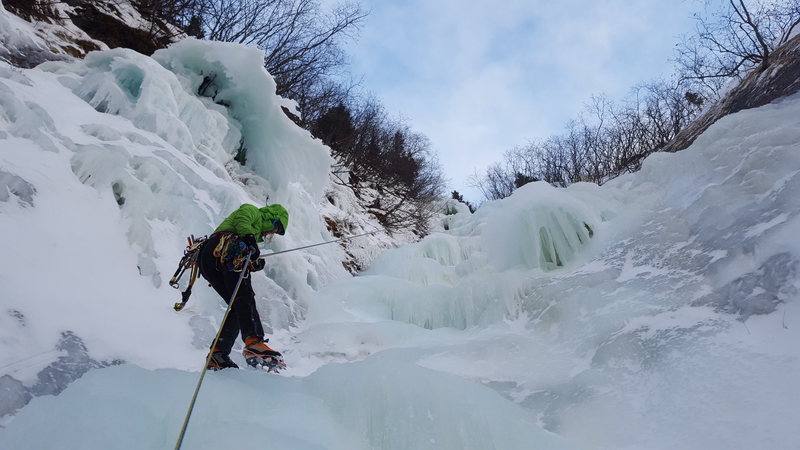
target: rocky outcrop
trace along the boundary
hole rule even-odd
[[[172,28],[162,23],[154,23],[143,19],[140,11],[133,7],[134,3],[100,1],[94,0],[64,0],[71,8],[69,18],[72,22],[95,40],[103,42],[110,48],[129,48],[146,55],[151,55],[155,50],[165,47],[172,42],[176,36],[183,35],[180,31]]]
[[[82,339],[70,331],[62,332],[62,335],[55,350],[62,354],[50,364],[38,373],[36,382],[29,387],[7,373],[0,378],[0,417],[14,413],[28,403],[34,397],[45,395],[56,395],[63,391],[68,385],[82,376],[89,370],[121,364],[121,360],[105,361],[98,361],[91,358]],[[7,367],[12,373],[16,369],[30,363],[30,361],[25,360],[11,363]]]
[[[674,152],[685,149],[693,143],[696,138],[721,117],[746,109],[758,107],[772,102],[777,99],[800,91],[800,35],[798,35],[774,51],[770,64],[765,68],[757,68],[750,73],[735,87],[728,92],[724,97],[696,119],[664,147],[662,151]]]
[[[55,3],[26,0],[4,0],[0,5],[0,58],[17,67],[29,68],[49,60],[66,59],[70,57],[81,58],[91,51],[122,47],[132,49],[143,54],[148,55],[186,36],[181,30],[160,20],[149,20],[150,13],[139,6],[139,2],[130,0],[65,0]]]

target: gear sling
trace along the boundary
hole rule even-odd
[[[219,243],[214,247],[213,256],[219,259],[220,266],[231,272],[241,272],[244,266],[246,253],[245,248],[234,232],[219,231],[214,233],[209,237],[196,238],[192,235],[187,238],[188,243],[178,267],[169,283],[171,287],[179,289],[179,282],[186,270],[191,270],[191,276],[186,290],[181,293],[181,302],[174,304],[174,309],[179,312],[184,308],[191,295],[193,286],[200,271],[200,256],[203,245],[213,238],[219,236]],[[249,262],[250,270],[254,269],[254,262]]]
[[[187,289],[181,293],[182,301],[174,304],[175,311],[181,311],[188,301],[191,294],[193,285],[196,281],[199,270],[198,260],[201,246],[207,241],[207,237],[196,238],[191,234],[187,239],[188,245],[184,251],[184,255],[180,261],[178,268],[169,282],[170,286],[179,290],[179,281],[183,275],[187,270],[191,270],[191,274]]]

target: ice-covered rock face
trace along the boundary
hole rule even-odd
[[[250,48],[228,43],[210,43],[191,39],[186,39],[154,54],[153,58],[177,76],[186,89],[215,104],[223,106],[229,122],[239,124],[241,133],[239,145],[235,149],[240,159],[246,158],[248,166],[264,178],[274,191],[280,192],[293,183],[298,183],[314,198],[320,198],[327,184],[332,160],[329,149],[319,141],[311,139],[310,133],[298,127],[290,125],[281,108],[296,109],[294,102],[275,96],[275,82],[263,67],[263,52],[255,48]]]
[[[125,117],[134,126],[116,127],[103,120],[81,124],[80,131],[90,138],[79,141],[62,138],[63,144],[73,152],[70,163],[73,171],[80,181],[101,190],[111,190],[124,216],[130,223],[128,239],[140,249],[138,266],[141,274],[152,278],[156,287],[161,284],[163,276],[157,268],[154,223],[165,220],[187,230],[201,230],[211,227],[223,211],[234,209],[241,200],[235,189],[218,189],[219,182],[232,180],[223,165],[230,159],[231,148],[239,141],[238,129],[221,112],[206,107],[201,100],[183,88],[177,77],[149,58],[125,48],[103,52],[94,52],[81,62],[44,64],[41,68],[56,74],[61,82],[100,113]],[[206,169],[205,173],[198,171],[198,165]],[[162,139],[153,139],[154,134]]]
[[[326,186],[331,162],[329,150],[289,120],[280,109],[291,103],[274,95],[275,83],[263,67],[263,54],[259,50],[225,43],[212,43],[187,39],[149,57],[124,49],[90,53],[83,61],[44,64],[41,68],[56,75],[60,82],[100,113],[124,117],[134,126],[127,129],[103,123],[81,124],[82,132],[94,138],[87,142],[69,142],[65,144],[73,151],[72,168],[80,180],[99,189],[111,189],[125,217],[131,221],[129,239],[141,249],[139,270],[160,286],[163,277],[157,269],[153,222],[166,220],[188,230],[213,229],[225,215],[244,202],[262,204],[267,197],[273,202],[284,204],[292,215],[292,235],[301,240],[318,240],[325,228],[315,207]],[[275,275],[284,290],[303,293],[308,282],[295,275],[309,271],[298,267],[306,264],[294,257],[293,269]],[[248,187],[250,199],[228,182],[242,180]],[[247,161],[248,172],[231,163],[234,157]],[[338,270],[322,279],[338,276]],[[198,165],[208,172],[197,170]]]
[[[128,119],[126,124],[101,121],[80,124],[80,132],[89,138],[74,140],[61,136],[61,143],[74,153],[71,159],[72,170],[82,182],[104,191],[110,190],[130,226],[128,238],[139,250],[138,270],[159,286],[164,276],[158,265],[157,233],[163,222],[176,225],[187,234],[201,234],[213,229],[224,216],[244,202],[262,204],[266,198],[286,206],[292,217],[291,235],[302,241],[317,240],[325,230],[315,206],[327,183],[331,160],[328,149],[286,118],[281,109],[291,103],[274,95],[275,83],[263,67],[263,53],[256,49],[222,43],[211,43],[188,39],[148,57],[126,49],[90,53],[83,61],[43,64],[41,69],[54,74],[62,84],[100,113]],[[307,290],[308,263],[290,255],[291,270],[275,269],[274,277],[283,290],[301,294]],[[248,184],[249,197],[233,184],[234,179]],[[230,162],[238,156],[241,162],[246,159],[249,172]],[[333,269],[333,273],[322,275],[323,281],[340,275],[341,270]]]
[[[509,198],[484,205],[473,215],[450,215],[447,233],[430,235],[420,243],[384,253],[362,277],[321,292],[309,311],[309,329],[300,337],[301,347],[322,359],[362,359],[397,346],[414,348],[420,365],[482,381],[506,397],[535,413],[544,427],[592,448],[752,448],[771,441],[778,446],[792,446],[798,389],[792,377],[800,368],[794,323],[800,319],[800,240],[800,160],[798,128],[785,120],[800,113],[800,97],[723,119],[684,153],[651,155],[640,173],[624,176],[602,187],[580,184],[562,190],[534,184],[521,188]],[[411,324],[417,332],[379,325],[388,322]]]
[[[532,183],[524,187],[515,195],[505,200],[485,205],[472,216],[465,210],[448,218],[448,232],[431,234],[417,244],[388,252],[377,259],[365,274],[375,276],[359,278],[357,288],[333,287],[331,293],[324,293],[327,302],[341,301],[371,311],[381,311],[380,318],[409,322],[428,329],[447,327],[463,329],[478,325],[488,325],[519,314],[521,305],[518,295],[526,289],[518,279],[521,273],[545,273],[568,265],[586,251],[607,210],[591,206],[583,200],[543,183]],[[597,187],[583,186],[590,200]]]
[[[54,352],[63,331],[87,340],[87,354],[95,361],[125,360],[148,367],[173,366],[196,367],[218,327],[221,302],[212,290],[198,287],[184,316],[176,316],[168,309],[178,292],[166,287],[189,235],[207,235],[231,212],[245,202],[263,206],[267,198],[288,208],[292,220],[286,235],[267,243],[264,250],[281,250],[330,238],[318,208],[328,179],[331,159],[327,148],[289,120],[280,109],[290,103],[274,95],[274,83],[263,67],[263,53],[247,47],[190,40],[158,53],[154,59],[123,49],[91,53],[83,60],[47,63],[33,70],[21,70],[0,64],[0,230],[6,237],[4,251],[16,256],[3,266],[1,310],[17,311],[26,317],[26,327],[0,313],[0,341],[9,362],[24,360],[33,351],[47,355],[25,370],[1,373],[30,387],[39,372],[58,357]],[[270,332],[294,326],[304,317],[307,295],[330,281],[349,275],[342,266],[343,252],[338,245],[285,255],[253,277],[259,308]],[[246,166],[233,161],[246,148]],[[173,350],[162,353],[144,350],[162,346]],[[13,401],[26,401],[28,390]]]
[[[122,116],[130,120],[137,128],[152,132],[177,149],[202,163],[206,163],[211,170],[217,170],[231,157],[230,153],[238,145],[241,138],[238,124],[228,118],[223,108],[210,105],[197,96],[195,92],[182,85],[178,77],[152,59],[128,49],[116,49],[107,51],[90,53],[83,61],[70,64],[53,63],[42,65],[43,69],[62,75],[59,80],[99,112]],[[110,141],[115,140],[113,136],[103,136],[102,130],[94,129],[99,138]]]

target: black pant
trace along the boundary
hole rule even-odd
[[[255,297],[249,276],[242,280],[230,313],[222,328],[216,349],[229,354],[240,331],[243,339],[254,336],[263,340],[264,333],[255,302]],[[214,233],[200,250],[199,263],[200,273],[226,302],[230,300],[241,272],[228,271],[220,265],[218,258],[214,257],[213,251],[219,242],[222,234]]]

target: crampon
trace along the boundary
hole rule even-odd
[[[267,372],[278,373],[287,367],[281,356],[250,356],[245,358],[247,364],[252,367],[265,370]]]

